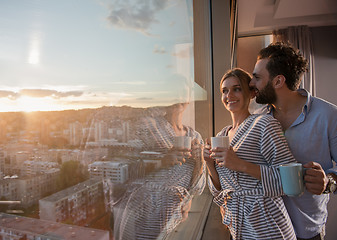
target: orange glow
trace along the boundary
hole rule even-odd
[[[17,110],[20,111],[28,112],[35,111],[47,111],[62,110],[65,108],[64,107],[58,104],[55,100],[56,99],[46,98],[36,98],[27,96],[23,96],[18,99],[17,100]]]

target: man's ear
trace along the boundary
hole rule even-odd
[[[282,75],[278,75],[273,79],[274,87],[275,88],[282,88],[284,86],[285,82],[285,77]]]

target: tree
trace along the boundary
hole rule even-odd
[[[87,168],[86,168],[78,161],[72,160],[70,161],[65,162],[61,165],[60,174],[58,180],[58,185],[59,189],[64,189],[72,186],[84,181],[88,179],[89,176]]]

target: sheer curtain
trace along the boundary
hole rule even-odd
[[[308,26],[294,26],[284,29],[279,30],[273,31],[273,42],[279,41],[286,42],[290,42],[294,47],[299,49],[303,55],[308,61],[308,71],[304,75],[303,79],[301,83],[301,88],[304,88],[310,92],[314,96],[316,96],[316,89],[315,76],[314,72],[315,70],[314,63],[314,59],[312,39],[310,29]]]

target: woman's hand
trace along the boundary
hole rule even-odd
[[[164,159],[164,165],[167,166],[181,165],[186,162],[186,159],[191,158],[192,154],[191,153],[191,149],[183,148],[172,147],[167,154]]]
[[[206,139],[205,142],[203,149],[203,155],[202,155],[207,167],[209,175],[212,181],[215,188],[220,191],[221,187],[221,186],[218,173],[217,173],[214,162],[214,158],[212,158],[211,154],[212,154],[211,150],[211,146],[208,139]]]
[[[188,214],[191,208],[192,199],[191,201],[190,199],[190,201],[181,207],[182,218],[182,222],[183,222],[188,218]]]
[[[214,158],[219,167],[225,167],[234,171],[243,171],[240,168],[245,161],[241,160],[236,154],[233,150],[234,149],[230,146],[229,148],[224,148],[218,147],[214,149],[211,149],[211,153],[210,157]]]
[[[237,156],[232,147],[231,145],[229,148],[219,148],[211,149],[212,155],[211,153],[210,157],[215,158],[216,163],[221,167],[225,167],[231,170],[245,173],[259,180],[261,180],[261,173],[260,166],[257,164],[251,163],[247,161],[241,159]]]
[[[206,164],[214,164],[214,159],[210,156],[211,154],[211,146],[208,139],[206,139],[205,142],[203,149],[203,159],[205,160]]]
[[[198,139],[193,139],[191,145],[191,157],[196,160],[199,161],[200,161],[202,152],[202,145]]]

